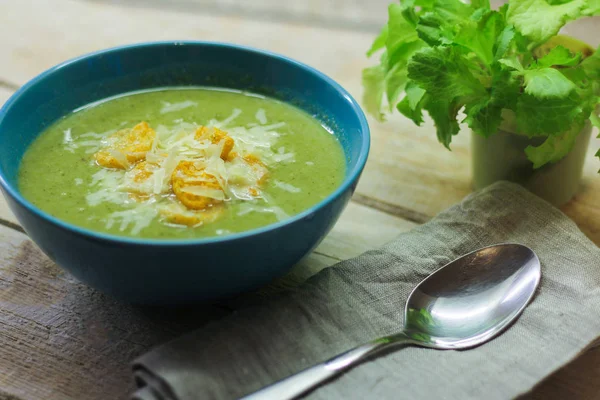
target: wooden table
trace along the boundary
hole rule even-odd
[[[178,0],[169,2],[136,0],[121,4],[109,1],[55,0],[51,2],[17,0],[0,2],[0,104],[29,79],[51,66],[74,56],[119,44],[162,39],[197,39],[235,42],[279,52],[314,66],[337,80],[357,98],[361,97],[360,70],[369,64],[364,55],[374,35],[385,20],[387,0],[366,1],[348,0],[308,0],[289,2],[273,0],[236,1],[232,0]],[[28,238],[4,202],[0,199],[0,399],[125,399],[133,387],[128,364],[134,357],[154,346],[228,313],[235,304],[169,310],[134,307],[118,303],[76,281],[46,258]],[[469,135],[465,132],[458,136],[450,153],[438,143],[430,123],[419,129],[398,115],[383,124],[370,120],[372,132],[372,153],[353,200],[332,232],[311,256],[293,269],[289,276],[264,290],[273,291],[302,280],[323,268],[389,241],[398,234],[426,221],[470,192]],[[549,378],[524,399],[600,399],[600,348],[588,352]],[[563,209],[596,244],[600,244],[600,188],[599,163],[591,154],[600,147],[600,140],[593,139],[581,193]],[[568,28],[568,32],[597,46],[600,41],[600,19],[589,19]]]

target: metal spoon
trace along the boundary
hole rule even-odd
[[[535,253],[527,247],[517,244],[499,244],[474,251],[459,258],[442,267],[418,284],[409,296],[405,308],[404,326],[402,332],[372,341],[278,382],[244,398],[248,400],[282,400],[295,398],[379,352],[392,346],[413,345],[443,350],[472,348],[490,340],[499,334],[515,320],[531,299],[539,283],[541,276],[540,262]]]

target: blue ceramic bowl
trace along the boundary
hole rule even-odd
[[[226,297],[261,286],[284,274],[319,243],[334,224],[352,195],[367,158],[369,147],[369,129],[363,113],[354,99],[336,82],[310,67],[280,55],[235,45],[203,42],[159,42],[132,45],[96,52],[61,64],[39,75],[16,92],[0,110],[0,185],[10,207],[28,234],[50,258],[83,282],[125,301],[150,304],[167,304],[202,301]],[[124,238],[87,230],[56,219],[27,201],[18,191],[17,179],[19,164],[26,149],[39,133],[59,118],[86,104],[127,92],[158,87],[194,85],[230,88],[261,93],[293,104],[314,115],[335,132],[344,149],[347,165],[344,181],[336,191],[318,204],[287,220],[258,229],[228,236],[204,239],[168,241]]]

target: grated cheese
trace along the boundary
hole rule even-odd
[[[122,232],[131,226],[131,234],[136,235],[143,229],[149,226],[151,223],[158,215],[158,210],[154,207],[143,205],[138,207],[122,211],[111,213],[108,217],[105,226],[109,230],[115,223],[119,223],[119,230]]]
[[[236,108],[229,117],[219,123],[218,121],[213,125],[219,127],[223,127],[227,126],[230,122],[234,121],[242,112],[242,110]]]
[[[266,207],[253,204],[248,204],[243,204],[242,209],[236,215],[241,216],[254,212],[265,213],[270,213],[274,214],[279,221],[289,218],[289,215],[278,206],[272,206]]]
[[[197,103],[193,101],[187,100],[188,101],[184,101],[176,103],[162,102],[163,106],[160,111],[161,114],[164,114],[185,109],[186,108],[192,107],[197,105]]]
[[[291,193],[297,193],[301,192],[301,189],[294,186],[288,183],[287,183],[280,181],[276,180],[273,182],[275,186],[283,190],[287,191]]]
[[[82,134],[78,136],[78,140],[80,138],[90,138],[101,139],[106,137],[106,136],[111,133],[104,132],[106,133],[102,133],[88,132],[89,133]],[[113,133],[115,132],[110,132]]]
[[[127,168],[130,164],[128,160],[126,155],[119,151],[115,150],[109,148],[107,151],[112,157],[118,161],[118,163]]]
[[[264,125],[268,122],[267,119],[266,115],[265,110],[261,108],[261,109],[258,110],[255,115],[256,120],[258,120],[260,124]]]
[[[89,184],[90,191],[85,198],[90,206],[108,203],[123,205],[126,209],[111,214],[104,220],[108,229],[116,225],[120,231],[128,230],[134,235],[150,225],[153,220],[158,218],[163,223],[173,226],[173,220],[177,221],[176,226],[185,219],[185,226],[196,226],[205,222],[210,222],[210,218],[197,210],[189,210],[178,201],[171,188],[171,179],[180,161],[191,161],[198,171],[204,171],[208,176],[197,175],[185,176],[178,170],[177,175],[184,185],[179,189],[181,193],[213,199],[219,202],[234,200],[243,201],[238,216],[254,212],[274,214],[278,220],[289,218],[287,214],[260,190],[258,183],[262,181],[268,172],[268,168],[277,164],[295,162],[295,154],[276,144],[283,134],[281,129],[287,127],[285,122],[268,124],[265,109],[259,109],[255,116],[260,125],[234,126],[226,128],[226,133],[234,142],[230,158],[224,161],[222,153],[225,145],[225,138],[215,144],[206,138],[198,139],[195,134],[200,125],[194,122],[187,122],[177,118],[170,126],[158,125],[155,130],[156,134],[149,152],[132,154],[142,162],[130,163],[126,155],[109,147],[115,140],[112,136],[117,130],[100,133],[90,132],[74,137],[65,133],[65,150],[78,146],[86,147],[86,153],[94,152],[104,147],[125,169],[100,168],[93,176]],[[206,127],[223,129],[234,122],[243,111],[235,108],[230,115],[222,121],[210,120]],[[197,105],[190,101],[177,103],[164,103],[160,113],[174,111]],[[288,183],[275,180],[274,185],[283,190],[296,194],[302,190]],[[201,183],[217,181],[221,189]],[[191,225],[188,221],[201,221],[195,225]],[[78,185],[84,182],[75,180]],[[182,218],[171,218],[175,215]]]
[[[70,143],[73,141],[71,132],[71,128],[67,129],[63,132],[63,143],[68,144],[66,143]]]
[[[209,188],[202,186],[190,186],[182,189],[182,191],[186,193],[194,194],[194,195],[207,197],[222,201],[226,199],[223,191],[218,189]]]

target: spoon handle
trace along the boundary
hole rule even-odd
[[[395,345],[412,343],[412,340],[402,334],[394,335],[394,336],[373,341],[348,351],[329,360],[315,366],[311,367],[262,389],[241,399],[242,400],[292,400],[312,389],[321,383],[331,378],[356,365],[368,357],[385,348],[393,344]]]

